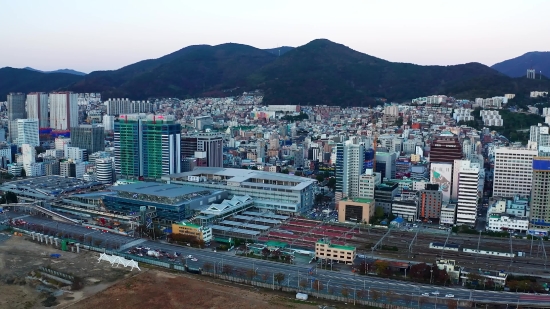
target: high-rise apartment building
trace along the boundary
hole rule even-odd
[[[397,166],[396,167],[397,153],[392,151],[388,152],[380,151],[375,152],[376,162],[376,171],[381,173],[382,178],[388,180],[395,179]]]
[[[17,141],[17,145],[29,144],[33,146],[40,146],[39,138],[39,134],[38,119],[19,119],[15,122],[17,122],[17,134],[18,132]]]
[[[27,119],[37,119],[38,121],[39,128],[50,128],[49,118],[48,114],[49,114],[48,102],[49,98],[47,93],[39,92],[34,92],[27,95]]]
[[[357,144],[353,144],[350,140],[345,143],[341,143],[337,144],[336,180],[336,195],[337,200],[347,197],[359,197],[359,179],[361,175],[365,170],[363,168],[365,153],[365,146],[363,143]]]
[[[195,156],[195,152],[202,152],[206,153],[206,157],[207,167],[223,167],[223,137],[217,133],[200,133],[195,135],[182,137],[181,142],[181,160]]]
[[[120,116],[118,115],[141,113],[149,113],[153,112],[153,103],[146,101],[131,101],[127,99],[114,98],[116,99],[110,99],[105,102],[106,110],[107,115]]]
[[[116,173],[124,177],[135,178],[140,177],[158,179],[163,175],[177,173],[181,171],[181,125],[174,122],[174,116],[134,114],[129,114],[119,118],[115,123],[114,143],[115,153],[115,165]]]
[[[424,219],[438,219],[440,216],[442,205],[443,199],[443,195],[441,191],[439,191],[439,185],[433,184],[427,184],[425,189],[418,191],[419,199],[419,212],[418,217]]]
[[[452,163],[456,160],[462,159],[462,147],[459,140],[457,136],[449,132],[444,132],[434,139],[431,145],[429,159],[430,162],[435,163]]]
[[[26,98],[25,94],[21,93],[10,93],[7,97],[7,115],[8,119],[9,141],[13,142],[18,138],[17,128],[17,124],[16,119],[26,119],[25,104]]]
[[[70,92],[58,92],[49,94],[50,106],[50,125],[52,129],[57,130],[68,130],[72,127],[78,126],[79,119],[78,94]]]
[[[467,160],[458,160],[458,172],[459,176],[458,183],[458,196],[457,207],[456,224],[461,224],[475,226],[477,216],[478,198],[479,198],[478,191],[480,172],[481,168],[479,164],[471,162]]]
[[[96,152],[105,150],[105,132],[103,128],[98,126],[90,125],[81,125],[77,127],[71,127],[71,143],[73,147],[78,147],[86,150],[89,155]]]
[[[532,166],[533,158],[538,155],[538,151],[524,148],[512,148],[503,147],[494,149],[494,156],[493,197],[512,197],[516,195],[531,195],[533,169]]]
[[[546,231],[550,228],[550,157],[534,157],[532,165],[533,174],[532,183],[532,187],[530,205],[530,216],[529,220],[530,224],[529,229],[540,229]]]
[[[28,176],[31,176],[32,172],[31,170],[32,168],[32,164],[36,162],[36,151],[34,145],[24,144],[21,146],[22,158],[23,168]]]

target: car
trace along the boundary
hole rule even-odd
[[[194,257],[192,255],[188,255],[187,254],[186,259],[191,259]]]
[[[431,292],[431,294],[435,295],[439,295],[440,293],[437,291],[433,291],[435,292]]]
[[[454,295],[452,294],[446,294],[445,297],[450,298],[454,298]]]
[[[196,258],[191,258],[191,261],[196,262],[199,260]]]
[[[422,296],[426,296],[429,297],[430,296],[429,293],[422,293]]]

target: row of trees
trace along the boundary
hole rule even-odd
[[[189,244],[192,246],[202,248],[205,246],[205,242],[201,239],[198,239],[196,236],[188,235],[174,233],[170,233],[167,238],[170,243],[176,243],[182,245]]]
[[[421,282],[430,282],[443,285],[450,283],[450,277],[446,270],[441,270],[436,267],[433,267],[424,263],[419,264],[415,264],[410,267],[407,272],[408,276],[412,281]],[[397,271],[392,270],[389,261],[381,260],[377,260],[373,263],[362,262],[357,270],[359,274],[363,274],[375,272],[378,276],[385,277],[390,277],[396,274],[401,274]]]

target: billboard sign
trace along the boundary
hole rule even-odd
[[[544,237],[544,236],[548,236],[548,231],[538,230],[528,230],[528,235]]]
[[[452,176],[452,169],[453,165],[449,163],[432,163],[430,173],[430,182],[433,184],[438,184],[443,196],[443,201],[447,203],[450,199],[451,186]]]

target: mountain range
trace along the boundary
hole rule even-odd
[[[64,73],[77,75],[82,76],[87,74],[85,73],[70,69],[60,69],[52,71],[44,71],[38,70],[30,67],[26,67],[23,69],[44,73]]]
[[[263,90],[265,104],[321,104],[347,106],[373,105],[378,98],[401,101],[432,94],[444,94],[469,99],[514,93],[519,94],[534,90],[549,91],[550,81],[543,76],[543,80],[530,80],[523,77],[512,78],[494,69],[479,63],[471,63],[448,66],[426,66],[388,61],[355,51],[346,46],[323,39],[319,39],[295,48],[287,46],[265,50],[246,45],[230,43],[213,46],[207,45],[197,45],[189,46],[157,59],[144,60],[113,71],[96,71],[83,76],[64,73],[43,73],[22,69],[0,68],[0,96],[12,91],[30,92],[35,91],[70,90],[77,92],[101,92],[104,98],[119,97],[142,99],[161,97],[187,98],[201,96],[229,96],[256,89]]]
[[[543,52],[538,51],[534,52],[529,52],[518,57],[501,62],[496,64],[492,66],[492,68],[502,73],[511,77],[521,77],[526,76],[527,69],[534,69],[536,72],[536,78],[541,78],[539,74],[542,72],[542,75],[548,76],[550,73],[550,52],[547,51]]]

